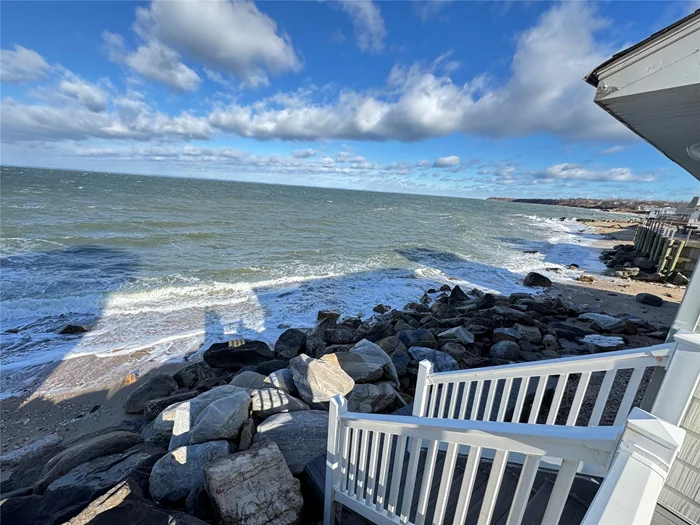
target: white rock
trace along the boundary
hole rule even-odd
[[[345,395],[353,389],[355,383],[352,378],[340,368],[328,362],[312,358],[305,354],[301,354],[290,361],[290,368],[293,374],[293,379],[301,398],[308,404],[328,402],[334,395],[340,394]]]
[[[582,340],[583,343],[588,350],[593,353],[605,352],[618,350],[623,348],[625,343],[623,337],[613,336],[606,336],[595,334],[590,335],[586,335]]]

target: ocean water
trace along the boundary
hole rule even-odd
[[[565,268],[562,272],[544,271],[554,280],[573,279],[578,273],[567,268],[573,261],[593,273],[602,269],[591,235],[582,234],[579,223],[558,220],[560,216],[610,217],[604,213],[555,207],[476,200],[205,180],[1,167],[0,362],[4,371],[85,354],[113,355],[148,348],[153,359],[177,360],[206,344],[238,335],[274,341],[285,326],[312,326],[319,308],[335,308],[347,315],[370,316],[377,302],[397,307],[418,299],[427,287],[448,283],[507,293],[524,290],[520,283],[527,271],[556,267]],[[78,337],[58,334],[67,323],[93,323],[92,331]]]

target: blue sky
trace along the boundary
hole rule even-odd
[[[689,199],[700,185],[688,174],[623,127],[593,103],[593,90],[581,78],[606,58],[697,8],[697,2],[521,2],[395,1],[251,2],[154,0],[150,2],[2,2],[0,131],[2,164],[212,178],[474,197],[620,197]]]

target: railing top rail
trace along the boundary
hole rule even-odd
[[[347,427],[386,433],[394,435],[466,445],[526,454],[557,457],[588,462],[605,467],[615,449],[622,427],[574,427],[547,425],[524,425],[516,423],[509,423],[482,421],[437,419],[432,418],[341,412],[339,418],[342,424]]]
[[[468,381],[484,379],[498,379],[524,377],[534,375],[556,375],[562,373],[572,373],[594,371],[603,371],[620,368],[634,368],[638,366],[660,366],[665,367],[674,344],[670,342],[643,348],[596,354],[525,363],[519,363],[476,369],[431,373],[428,379],[432,384],[460,381]]]

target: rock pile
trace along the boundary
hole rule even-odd
[[[633,279],[650,282],[664,282],[674,284],[680,286],[687,286],[689,281],[688,277],[679,272],[672,272],[668,274],[657,272],[657,263],[647,258],[640,252],[636,251],[634,245],[628,244],[619,244],[608,250],[604,250],[600,257],[607,267],[606,274],[612,276],[625,279]]]
[[[557,299],[518,293],[508,297],[444,286],[439,290],[429,289],[419,301],[396,310],[379,304],[372,319],[343,318],[336,312],[320,311],[316,327],[287,329],[272,348],[263,341],[237,340],[213,345],[199,354],[202,360],[186,365],[173,375],[157,374],[144,378],[124,403],[125,412],[142,414],[141,427],[112,428],[67,444],[56,443],[41,451],[39,466],[35,457],[18,466],[8,484],[14,492],[2,502],[2,517],[9,523],[57,523],[168,522],[195,525],[207,521],[227,524],[258,523],[293,524],[305,520],[298,478],[307,463],[326,451],[329,401],[336,394],[346,395],[351,412],[389,413],[412,402],[420,361],[429,359],[437,372],[482,367],[612,350],[630,346],[626,338],[640,333],[663,340],[667,329],[626,314],[615,316]],[[533,276],[531,284],[542,286],[547,282]]]

